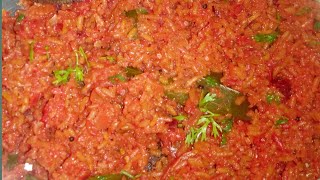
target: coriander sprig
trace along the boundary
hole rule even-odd
[[[79,65],[79,54],[85,59],[89,67],[89,62],[87,61],[87,57],[82,47],[80,45],[79,50],[80,51],[73,51],[75,52],[76,62],[76,66],[73,68],[69,67],[68,69],[64,70],[58,70],[54,71],[54,75],[56,79],[53,83],[55,85],[59,85],[64,84],[68,82],[70,78],[70,74],[73,73],[77,82],[80,84],[84,81],[84,70]]]
[[[54,75],[56,79],[53,82],[54,85],[60,85],[68,82],[69,81],[69,77],[72,71],[72,70],[73,69],[69,68],[65,70],[58,70],[54,71]]]
[[[209,126],[210,124],[212,128],[211,132],[211,135],[215,137],[215,138],[219,136],[222,131],[222,127],[215,121],[214,117],[221,116],[218,114],[216,114],[210,111],[206,108],[206,104],[215,100],[216,96],[217,95],[212,93],[208,93],[204,98],[200,100],[199,105],[200,110],[204,113],[198,120],[196,125],[201,127],[192,127],[186,137],[185,142],[187,145],[191,145],[199,141],[199,140],[204,141],[208,140],[207,139],[207,130]]]

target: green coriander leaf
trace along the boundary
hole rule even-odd
[[[19,13],[18,18],[17,16],[16,22],[20,22],[25,19],[25,15],[21,13]]]
[[[79,82],[83,82],[84,80],[84,78],[83,69],[82,69],[78,66],[77,65],[75,69],[74,69],[76,81]]]
[[[191,145],[194,144],[197,138],[198,131],[194,128],[192,126],[189,132],[186,137],[185,142],[187,145]]]
[[[211,121],[209,121],[205,122],[198,130],[198,133],[196,139],[195,143],[196,142],[197,142],[201,134],[201,139],[199,140],[204,141],[208,140],[207,139],[206,135],[207,133],[207,129],[210,122]]]
[[[266,98],[267,103],[269,104],[273,103],[280,104],[281,100],[280,96],[275,93],[267,93]]]
[[[197,82],[198,85],[204,87],[204,88],[208,88],[215,87],[221,84],[220,80],[222,76],[222,73],[213,73],[209,75],[208,75],[201,79]]]
[[[177,115],[179,116],[174,116],[173,118],[179,121],[182,121],[186,119],[187,117],[183,115]]]
[[[219,137],[219,134],[218,129],[221,133],[222,131],[222,130],[221,126],[212,119],[211,121],[212,125],[212,135],[214,135],[215,139],[218,135]]]
[[[70,72],[71,74],[72,70],[73,69],[69,68],[66,70],[58,70],[54,71],[54,75],[56,79],[57,80],[53,81],[53,84],[56,85],[60,85],[68,82],[69,80]]]
[[[288,118],[284,117],[282,117],[278,119],[275,123],[276,126],[279,126],[287,123],[288,122]]]
[[[111,76],[107,79],[113,83],[116,83],[116,81],[126,82],[127,80],[124,76],[120,74],[116,74],[116,75]]]
[[[219,135],[219,131],[222,132],[222,130],[221,126],[212,118],[217,116],[217,114],[215,114],[207,110],[206,114],[202,115],[197,122],[196,126],[201,126],[197,128],[192,127],[186,137],[185,143],[188,145],[194,144],[196,141],[197,143],[200,137],[201,142],[202,141],[206,141],[207,139],[207,130],[209,125],[211,124],[212,126],[212,130],[211,135],[215,137],[215,138]]]
[[[215,100],[216,98],[216,94],[210,93],[206,94],[206,95],[201,101],[200,99],[199,106],[200,107],[202,107],[209,102],[211,102]]]
[[[277,39],[278,35],[279,34],[275,32],[275,33],[264,34],[260,33],[257,34],[253,36],[253,39],[257,42],[272,43]]]
[[[201,116],[197,122],[197,125],[199,125],[203,124],[207,122],[211,122],[209,121],[211,120],[207,119],[211,117]]]

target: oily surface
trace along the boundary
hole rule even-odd
[[[88,0],[68,5],[35,4],[28,2],[22,2],[25,8],[11,18],[6,11],[2,11],[2,99],[3,179],[25,179],[32,176],[41,179],[84,179],[95,175],[116,174],[123,170],[142,179],[229,179],[233,177],[237,179],[316,179],[320,177],[320,93],[319,89],[320,75],[320,32],[316,25],[320,20],[320,3],[314,0],[192,1],[160,0],[149,1]],[[199,127],[198,120],[204,114],[199,107],[199,100],[203,98],[203,88],[197,83],[200,79],[212,73],[222,73],[221,84],[240,92],[250,102],[248,114],[250,120],[231,117],[233,123],[231,131],[224,134],[227,143],[222,143],[222,133],[215,137],[211,135],[213,125],[208,125],[206,141],[199,140],[190,146],[185,143],[186,135],[194,128]],[[168,92],[178,92],[188,97],[183,103],[168,97]],[[65,81],[58,83],[56,73],[64,69],[69,73]],[[223,127],[223,118],[233,116],[229,113],[214,118]],[[128,67],[135,68],[135,74],[126,74]],[[77,66],[83,74],[83,81],[76,73]],[[25,170],[26,163],[33,165],[32,171]],[[179,121],[173,118],[183,114],[184,120]],[[271,38],[264,38],[264,34],[274,34]]]

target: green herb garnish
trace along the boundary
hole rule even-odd
[[[220,80],[222,76],[222,74],[220,73],[213,73],[209,75],[208,75],[201,79],[197,82],[199,86],[201,86],[205,88],[208,88],[215,87],[221,84]]]
[[[183,115],[177,115],[179,116],[174,116],[173,118],[179,121],[182,121],[186,119],[187,117]]]
[[[137,19],[139,14],[148,14],[148,11],[144,8],[137,8],[139,9],[128,10],[130,11],[125,11],[125,16],[130,18]]]
[[[25,15],[21,13],[19,13],[18,18],[17,16],[16,22],[21,22],[25,17]]]
[[[113,83],[116,83],[116,81],[126,82],[127,80],[124,76],[120,74],[116,74],[116,75],[111,76],[107,79]]]
[[[184,105],[187,100],[188,100],[189,96],[187,93],[179,92],[169,91],[165,91],[165,96],[172,100],[176,101],[179,104]]]
[[[75,78],[77,82],[83,82],[84,80],[84,76],[83,69],[78,66],[75,66],[77,67],[73,70],[75,74]]]
[[[228,119],[224,119],[222,122],[222,125],[224,125],[223,131],[227,133],[230,132],[233,126],[233,119],[229,118],[226,118]]]
[[[227,140],[226,133],[222,133],[221,138],[220,146],[223,146],[227,144]]]
[[[143,71],[137,68],[130,66],[129,66],[125,68],[125,72],[127,77],[134,77],[135,76],[143,73]]]
[[[224,125],[223,129],[223,133],[222,133],[220,145],[222,146],[227,144],[227,135],[230,131],[231,133],[231,130],[233,126],[233,119],[229,118],[225,119],[221,122],[221,124],[223,127]]]
[[[273,43],[277,38],[278,37],[278,33],[276,32],[272,33],[266,34],[259,33],[253,36],[253,39],[257,42],[269,43]]]
[[[56,80],[54,81],[53,82],[54,85],[59,85],[64,84],[68,82],[70,77],[69,77],[71,73],[73,70],[70,68],[66,69],[68,70],[58,70],[54,71],[54,75]]]
[[[29,45],[29,60],[32,62],[34,59],[34,43],[36,42],[32,41]]]
[[[68,69],[64,70],[58,70],[54,71],[54,75],[56,80],[54,81],[53,82],[54,85],[59,85],[67,83],[69,81],[71,73],[74,73],[75,78],[78,83],[82,83],[84,80],[84,73],[83,69],[79,66],[79,56],[77,51],[75,51],[76,63],[75,69],[70,67]]]
[[[249,103],[246,98],[241,104],[236,104],[237,97],[238,98],[244,96],[243,94],[237,91],[222,85],[220,79],[222,78],[222,74],[220,73],[213,73],[205,77],[206,80],[202,79],[198,82],[198,86],[199,84],[202,88],[202,97],[203,97],[199,102],[200,111],[202,106],[203,106],[210,111],[217,114],[231,114],[233,117],[242,119],[243,120],[250,120],[250,118],[246,114],[248,111],[249,107]],[[208,94],[209,91],[210,93],[210,89],[215,89],[219,91],[220,91],[220,93],[219,97],[215,94]],[[208,81],[208,79],[214,79],[214,81]],[[209,82],[215,82],[213,83],[207,83]],[[211,76],[211,78],[207,77]]]
[[[288,118],[284,117],[282,117],[278,119],[275,123],[275,124],[277,127],[281,125],[286,124],[288,122]]]
[[[187,145],[191,145],[199,141],[206,141],[207,137],[207,130],[209,125],[211,125],[212,126],[211,135],[215,137],[219,136],[219,132],[222,132],[222,129],[220,125],[215,121],[213,117],[219,116],[219,114],[215,114],[211,112],[208,110],[206,110],[204,114],[204,115],[201,116],[197,122],[197,126],[201,125],[201,126],[197,128],[192,127],[186,137],[185,142]]]
[[[266,98],[267,103],[269,104],[273,103],[280,104],[281,100],[281,97],[275,93],[267,93]]]
[[[215,100],[216,100],[216,94],[214,94],[208,93],[204,98],[200,100],[199,105],[200,108],[205,106],[207,103],[212,102]],[[207,107],[203,110],[201,111],[206,111]]]

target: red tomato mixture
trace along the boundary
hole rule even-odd
[[[318,179],[320,174],[320,0],[224,0],[218,1],[206,0],[87,0],[65,4],[35,3],[23,0],[20,9],[12,17],[6,10],[2,10],[2,159],[3,179],[45,180],[50,179],[87,179],[91,180],[112,179],[306,179]]]

